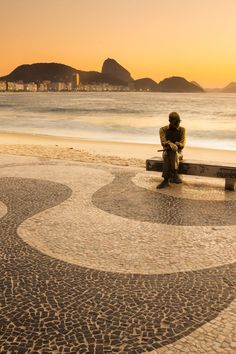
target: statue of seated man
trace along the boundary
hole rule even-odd
[[[163,172],[162,174],[163,180],[157,187],[157,189],[163,188],[169,185],[169,182],[176,183],[183,183],[178,173],[179,161],[183,159],[182,151],[185,145],[186,139],[186,133],[185,128],[180,126],[180,122],[181,122],[179,114],[177,112],[173,112],[169,114],[169,125],[160,128],[160,136],[161,144],[164,148],[163,155]]]

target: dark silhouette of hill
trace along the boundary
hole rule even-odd
[[[154,91],[154,92],[158,90],[158,84],[153,80],[149,78],[143,78],[134,81],[134,85],[136,90],[141,90],[146,91],[144,90]]]
[[[78,73],[80,74],[80,79],[82,84],[98,83],[102,83],[106,82],[115,85],[127,85],[123,81],[105,74],[100,73],[95,71],[82,71],[66,65],[57,63],[37,63],[29,65],[29,64],[22,65],[13,70],[10,74],[0,78],[1,80],[12,81],[23,81],[24,83],[35,82],[47,81],[58,82],[71,82],[73,74]]]
[[[168,78],[167,78],[161,81],[158,85],[158,91],[161,92],[204,92],[204,90],[200,87],[188,81],[184,78],[180,77],[174,77],[176,76]]]
[[[195,81],[191,81],[192,85],[193,83],[194,85],[199,87],[200,88],[204,90],[203,88],[199,83]]]
[[[19,66],[8,75],[1,78],[9,81],[22,81],[26,83],[31,82],[44,81],[48,80],[53,81],[71,81],[73,73],[78,73],[76,69],[69,66],[63,64],[53,63],[36,63],[31,65],[27,64]]]
[[[163,80],[158,84],[150,78],[142,78],[134,81],[129,72],[116,61],[109,58],[104,61],[101,73],[96,71],[86,71],[78,70],[70,66],[58,63],[43,63],[27,64],[19,66],[8,75],[1,77],[0,80],[12,81],[16,82],[21,81],[25,83],[34,82],[50,81],[53,82],[68,82],[72,81],[73,74],[78,73],[80,74],[80,80],[82,84],[105,83],[113,85],[121,85],[126,86],[133,83],[135,90],[145,90],[161,92],[204,92],[203,88],[198,84],[194,82],[190,82],[181,77],[171,77]],[[234,92],[232,91],[224,91],[227,92]]]
[[[109,75],[94,71],[90,71],[86,72],[86,71],[77,70],[77,71],[80,75],[80,77],[81,83],[85,84],[100,83],[107,83],[113,85],[118,85],[127,86],[127,83],[117,78],[115,78]]]
[[[231,83],[227,85],[227,86],[222,89],[222,92],[227,93],[236,93],[236,82],[231,82]]]
[[[129,83],[133,81],[133,79],[128,71],[115,60],[110,58],[107,58],[104,62],[102,68],[102,74],[104,74],[116,79],[120,80],[126,83]]]

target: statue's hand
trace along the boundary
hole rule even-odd
[[[175,142],[175,146],[176,144],[178,148],[182,149],[183,147],[182,143],[178,142]]]
[[[175,144],[171,142],[168,143],[168,144],[171,150],[175,152],[179,151],[178,150],[178,146]]]

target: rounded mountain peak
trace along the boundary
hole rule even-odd
[[[133,79],[128,71],[122,66],[114,59],[110,58],[107,58],[104,62],[102,68],[102,73],[110,76],[124,82],[128,83],[132,81],[133,81]]]
[[[200,87],[186,80],[185,78],[177,76],[173,76],[165,79],[161,81],[160,82],[158,86],[158,91],[165,92],[204,92],[204,90]]]

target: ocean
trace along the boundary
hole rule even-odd
[[[146,143],[159,143],[159,127],[168,124],[168,114],[172,111],[177,111],[181,117],[181,125],[187,128],[187,146],[194,147],[214,148],[228,150],[236,150],[236,94],[208,93],[181,93],[115,92],[77,92],[22,93],[15,93],[1,92],[0,97],[0,131],[70,137],[77,137],[82,139],[125,142]]]

